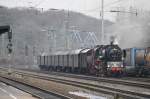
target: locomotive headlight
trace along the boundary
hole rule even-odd
[[[121,66],[122,67],[124,67],[122,63]]]
[[[100,59],[104,57],[103,56],[99,56]]]
[[[108,62],[107,65],[107,67],[112,67],[112,62]]]
[[[123,65],[123,62],[119,62],[119,64],[117,64],[121,67],[125,67]]]

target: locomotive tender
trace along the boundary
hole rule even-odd
[[[93,47],[95,48],[90,48],[80,49],[68,51],[62,51],[54,53],[47,55],[39,55],[37,59],[38,60],[38,64],[41,70],[48,70],[59,71],[75,73],[81,73],[92,74],[100,76],[109,76],[113,74],[118,75],[119,73],[119,75],[123,73],[124,69],[122,58],[122,52],[121,48],[117,45],[109,44],[111,45],[100,45]]]

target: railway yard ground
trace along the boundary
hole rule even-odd
[[[0,73],[1,79],[6,79],[2,81],[9,80],[18,83],[24,84],[30,86],[30,89],[35,88],[43,92],[42,94],[50,93],[53,94],[53,98],[52,97],[46,98],[42,98],[46,95],[44,95],[37,98],[47,99],[58,99],[56,98],[63,99],[61,98],[70,99],[150,99],[150,84],[148,78],[121,78],[109,78],[95,77],[82,75],[78,75],[66,73],[50,72],[40,71],[36,70],[18,69],[11,69],[11,71],[7,68],[0,68]],[[36,96],[37,94],[33,93],[29,93]],[[13,85],[11,82],[10,85],[12,84]],[[33,91],[28,91],[31,92]]]
[[[150,99],[150,20],[150,0],[76,0],[1,0],[0,3],[0,99]]]
[[[6,94],[1,94],[1,97],[0,98],[3,99],[62,99],[62,97],[60,96],[55,95],[51,93],[44,91],[34,87],[20,83],[17,82],[12,80],[1,77],[0,76],[0,81],[2,81],[2,85],[3,85],[0,89],[0,90],[3,91],[1,92]]]
[[[15,87],[10,86],[2,82],[0,82],[0,99],[39,99],[35,97],[30,94],[27,93],[15,88]]]

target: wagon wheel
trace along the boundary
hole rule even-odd
[[[96,75],[100,77],[104,77],[103,70],[102,66],[99,66],[97,71]]]
[[[107,76],[106,73],[107,73],[106,70],[104,63],[103,63],[99,64],[99,65],[97,69],[97,74],[95,74],[101,77],[103,77]]]
[[[95,65],[89,64],[88,67],[88,74],[92,75],[96,74],[97,71],[96,70],[94,66]]]
[[[100,67],[100,73],[101,77],[106,77],[107,75],[107,70],[106,66],[104,62],[102,62],[99,67]]]
[[[139,77],[141,77],[143,72],[143,69],[139,69],[139,70],[136,76]]]

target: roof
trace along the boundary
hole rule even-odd
[[[78,54],[84,49],[78,49],[74,50],[72,50],[68,53],[71,54]]]
[[[85,49],[80,52],[82,53],[86,53],[92,49]]]
[[[64,55],[68,54],[68,51],[57,51],[59,52],[55,52],[51,55]]]
[[[75,49],[77,50],[72,50],[64,51],[60,51],[54,52],[48,55],[64,55],[71,54],[69,55],[74,54],[78,54],[84,49]]]
[[[145,50],[145,48],[142,48],[135,47],[131,48],[126,48],[123,50]]]

